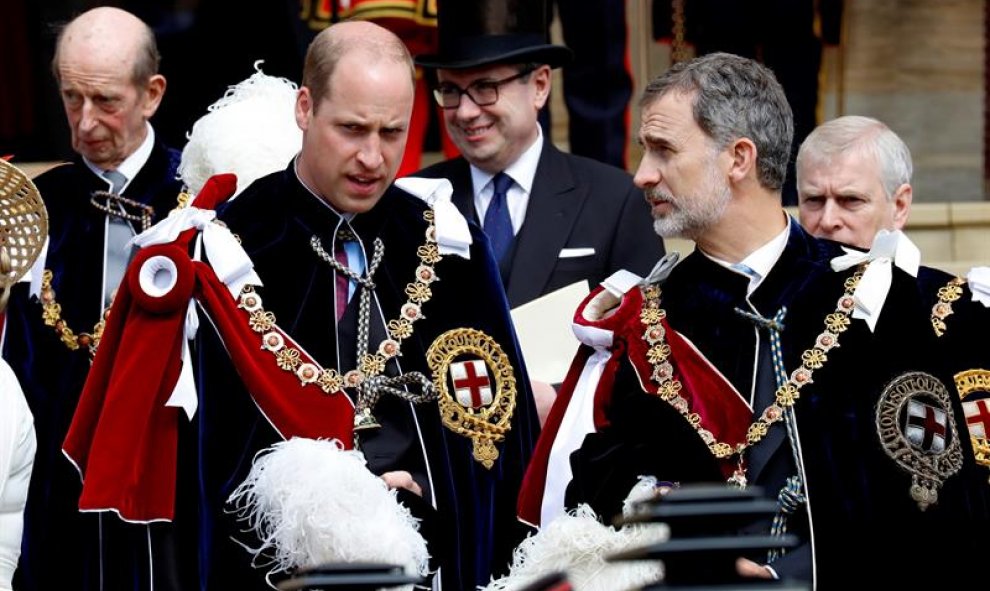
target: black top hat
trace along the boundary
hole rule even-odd
[[[416,65],[428,68],[465,69],[500,63],[522,63],[527,62],[544,63],[555,69],[571,60],[572,54],[568,47],[548,43],[547,10],[545,0],[438,0],[438,26],[439,48],[438,53],[416,56]]]

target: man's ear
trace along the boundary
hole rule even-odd
[[[532,75],[535,86],[536,93],[534,98],[535,108],[539,111],[547,103],[551,86],[551,70],[549,66],[543,65],[533,71]]]
[[[158,74],[151,76],[144,90],[144,104],[142,109],[145,119],[150,119],[158,109],[166,89],[166,80],[164,76]]]
[[[909,216],[913,198],[913,191],[910,183],[903,183],[895,192],[892,200],[893,214],[893,224],[895,229],[903,229],[907,222]]]
[[[308,87],[302,86],[297,93],[295,108],[295,116],[296,122],[299,128],[304,131],[308,129],[310,118],[313,109],[312,98],[310,91]]]
[[[743,137],[733,141],[728,148],[728,152],[731,158],[731,163],[728,172],[728,176],[731,181],[736,183],[741,182],[752,174],[754,179],[756,179],[756,169],[757,149],[753,141],[748,138]]]

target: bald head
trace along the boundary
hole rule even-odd
[[[61,32],[57,42],[53,68],[72,135],[72,148],[91,163],[104,170],[114,170],[141,146],[148,136],[148,121],[157,110],[166,87],[165,78],[157,73],[159,58],[153,33],[148,26],[132,14],[116,8],[100,7],[84,13],[69,23]]]
[[[59,35],[52,65],[54,75],[57,81],[61,80],[61,68],[64,62],[84,58],[102,63],[109,68],[115,68],[119,72],[130,72],[132,81],[136,85],[142,85],[158,72],[160,59],[153,32],[145,23],[131,13],[112,7],[98,7],[81,14],[64,27]]]
[[[319,104],[330,90],[330,80],[337,65],[343,56],[358,51],[370,63],[385,60],[402,64],[408,68],[411,85],[415,86],[415,71],[411,55],[401,40],[392,32],[371,22],[355,20],[338,23],[325,29],[313,39],[306,54],[302,82],[302,86],[308,87],[315,106]]]

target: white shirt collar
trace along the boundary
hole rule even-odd
[[[786,247],[790,229],[790,219],[788,216],[784,230],[769,241],[745,257],[741,262],[733,264],[706,254],[709,258],[732,271],[746,276],[750,278],[748,294],[752,293],[768,275]],[[739,267],[747,267],[752,273],[741,271]]]
[[[155,142],[155,133],[153,127],[146,121],[146,137],[140,146],[118,166],[115,170],[121,173],[127,180],[120,192],[122,192],[137,175],[149,159]],[[106,170],[97,166],[83,156],[83,161],[86,165],[93,173],[102,178]]]
[[[543,146],[543,132],[537,123],[537,137],[531,146],[524,151],[517,160],[509,165],[504,171],[527,195],[531,193],[532,187]],[[477,200],[482,192],[492,181],[494,174],[483,171],[472,164],[470,167],[475,200]]]
[[[776,237],[747,256],[741,263],[751,269],[758,275],[760,280],[766,277],[776,263],[786,246],[789,234],[789,222],[783,230]]]

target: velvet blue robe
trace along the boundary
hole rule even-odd
[[[795,454],[782,421],[772,425],[764,438],[745,452],[748,481],[775,497],[787,477],[797,473],[797,456],[803,465],[809,503],[789,518],[788,533],[796,534],[803,543],[771,564],[781,577],[817,582],[821,589],[864,579],[892,583],[957,580],[972,574],[972,560],[985,546],[976,532],[987,529],[987,515],[968,442],[961,441],[965,457],[962,470],[945,481],[938,504],[922,512],[908,494],[912,475],[899,468],[881,447],[875,411],[881,391],[892,379],[908,371],[928,371],[947,385],[951,385],[912,277],[895,269],[893,285],[875,333],[870,333],[863,320],[854,320],[822,368],[814,372],[813,382],[802,388],[795,410],[799,454]],[[812,347],[844,291],[843,282],[853,271],[832,272],[828,261],[842,253],[837,244],[811,238],[792,219],[787,246],[770,272],[750,297],[746,297],[748,278],[724,267],[696,251],[675,268],[663,285],[662,304],[671,326],[693,342],[747,399],[752,395],[755,417],[773,400],[772,389],[762,388],[756,375],[761,358],[754,324],[734,311],[736,307],[771,318],[783,305],[788,307],[781,340],[787,374],[801,366],[801,354]],[[590,436],[572,458],[575,477],[568,490],[568,506],[587,501],[607,518],[620,511],[622,499],[640,474],[653,474],[661,480],[684,483],[721,481],[716,465],[706,446],[678,412],[653,395],[646,396],[627,372],[620,375],[609,416],[611,427]],[[902,566],[904,558],[912,555],[940,565],[927,573]],[[746,533],[767,533],[769,522],[755,524]],[[955,423],[960,426],[961,409],[956,402],[951,407]],[[888,547],[894,559],[877,556],[880,547]],[[963,536],[948,537],[951,528],[962,528]],[[749,557],[763,564],[766,554]]]
[[[485,235],[471,223],[471,260],[448,255],[434,267],[440,280],[431,285],[433,297],[422,306],[425,318],[415,323],[412,336],[403,341],[400,362],[404,372],[417,371],[430,376],[424,353],[439,335],[452,328],[471,327],[492,337],[510,358],[517,384],[516,406],[505,441],[497,444],[500,456],[490,470],[473,459],[471,441],[442,425],[436,402],[414,405],[386,395],[373,411],[383,428],[361,434],[361,445],[373,473],[407,469],[424,489],[424,499],[401,495],[424,520],[425,535],[445,589],[473,589],[504,569],[526,530],[515,519],[515,497],[538,430],[537,417],[498,274]],[[239,543],[255,543],[230,513],[225,500],[248,472],[255,454],[280,438],[259,411],[233,369],[213,331],[203,321],[196,356],[201,403],[195,419],[180,435],[178,502],[175,523],[162,525],[172,553],[161,554],[155,582],[181,589],[267,589],[265,567],[251,564],[251,556]],[[357,296],[352,297],[338,328],[334,310],[334,270],[311,249],[310,238],[318,235],[329,252],[341,217],[299,183],[291,166],[256,182],[221,211],[220,219],[240,238],[265,286],[256,290],[283,329],[325,368],[337,368],[343,373],[354,367]],[[424,202],[393,187],[371,211],[355,216],[351,223],[370,259],[375,236],[384,242],[384,259],[373,278],[376,284],[370,345],[373,350],[385,335],[382,319],[395,319],[407,298],[403,292],[421,261],[415,251],[425,240]],[[394,374],[397,369],[391,361],[385,373]]]
[[[42,304],[28,296],[28,284],[22,283],[14,287],[7,312],[3,355],[17,374],[34,417],[38,445],[25,513],[24,542],[13,586],[19,590],[96,589],[103,569],[111,568],[103,562],[95,542],[100,534],[99,517],[79,513],[77,507],[81,485],[78,472],[64,457],[60,450],[90,367],[90,355],[84,348],[70,352],[53,329],[42,322]],[[58,166],[34,179],[49,214],[49,245],[45,267],[53,271],[52,285],[61,308],[61,316],[75,333],[92,332],[102,313],[105,214],[90,203],[91,192],[108,190],[108,181],[94,174],[78,156],[70,163]],[[163,218],[176,206],[181,184],[176,178],[180,153],[157,141],[147,161],[123,192],[123,196],[154,207],[153,222]]]

